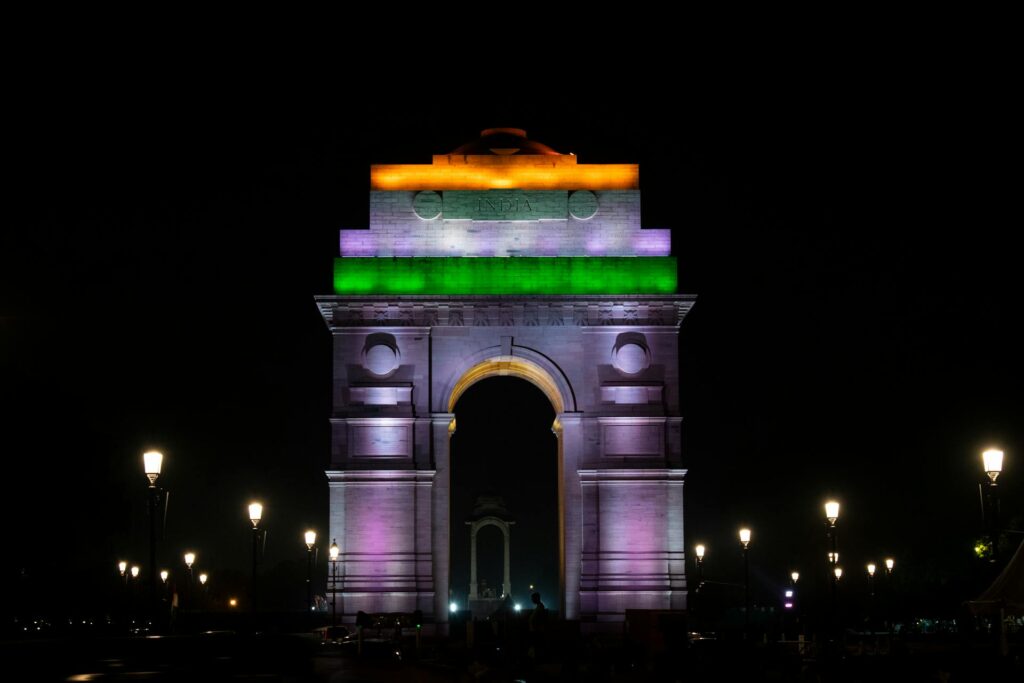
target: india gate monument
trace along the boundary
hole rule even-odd
[[[340,255],[334,260],[333,293],[315,298],[333,339],[329,535],[341,548],[337,577],[328,594],[348,622],[359,612],[422,612],[426,623],[447,623],[452,533],[466,534],[465,521],[451,512],[451,438],[457,428],[453,407],[469,386],[492,376],[513,376],[530,382],[543,392],[556,413],[559,564],[559,595],[544,598],[566,618],[585,622],[622,621],[626,609],[684,609],[687,603],[678,357],[678,330],[695,297],[677,293],[677,269],[668,228],[642,228],[639,168],[636,164],[589,164],[528,139],[525,130],[486,129],[479,138],[426,163],[373,165],[370,169],[369,227],[340,230]]]

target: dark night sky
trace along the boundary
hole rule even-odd
[[[689,547],[699,539],[709,545],[708,571],[732,579],[741,573],[735,530],[741,522],[753,525],[756,581],[766,589],[796,565],[806,571],[825,550],[820,505],[828,494],[843,500],[841,546],[851,569],[891,552],[914,579],[955,594],[976,579],[970,553],[980,525],[977,497],[981,449],[993,442],[1008,452],[1002,489],[1005,515],[1021,513],[1024,446],[1017,211],[1006,208],[1017,192],[1005,97],[968,73],[888,70],[728,81],[707,91],[683,88],[658,94],[627,84],[610,99],[546,93],[502,99],[492,91],[413,107],[403,94],[349,90],[330,105],[278,101],[269,92],[231,100],[210,88],[133,93],[82,83],[25,97],[10,136],[9,214],[3,233],[0,314],[1,513],[6,521],[5,551],[28,576],[55,576],[70,567],[88,582],[110,571],[120,555],[142,559],[145,547],[143,449],[159,446],[167,457],[163,482],[171,491],[168,548],[194,547],[212,572],[247,568],[246,501],[262,496],[270,531],[268,564],[302,563],[301,529],[326,526],[330,340],[312,297],[330,291],[338,228],[367,224],[368,165],[375,162],[424,163],[494,125],[522,126],[535,139],[589,162],[640,162],[646,227],[672,227],[682,290],[700,298],[680,330]],[[504,467],[512,488],[531,485],[532,468]],[[545,411],[542,399],[525,400],[525,411]],[[515,509],[520,528],[530,522],[528,509]],[[481,403],[501,391],[480,387]]]

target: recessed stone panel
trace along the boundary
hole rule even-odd
[[[350,439],[350,456],[356,458],[393,457],[411,457],[412,435],[410,426],[406,425],[352,425]]]

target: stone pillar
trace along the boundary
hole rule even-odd
[[[469,600],[474,600],[478,598],[477,564],[476,543],[478,527],[475,524],[471,526],[471,569]]]
[[[451,413],[431,413],[431,432],[432,458],[436,474],[433,481],[431,519],[432,523],[433,571],[435,604],[434,609],[434,620],[447,623],[449,615],[450,539],[450,438],[454,428],[455,415]]]
[[[504,561],[503,584],[503,596],[509,596],[511,593],[510,570],[510,530],[507,525],[502,529],[504,537]]]
[[[560,577],[562,601],[560,607],[564,619],[578,619],[580,615],[580,583],[582,539],[581,490],[578,470],[584,444],[581,416],[577,413],[562,413],[557,415],[554,430],[558,436],[559,460],[559,515],[563,522],[560,541]]]

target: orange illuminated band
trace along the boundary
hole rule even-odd
[[[498,164],[430,165],[371,165],[371,190],[388,191],[521,189],[526,190],[639,190],[639,166],[635,164],[592,164],[588,165],[537,163],[545,157],[518,157],[534,163],[506,163]]]

